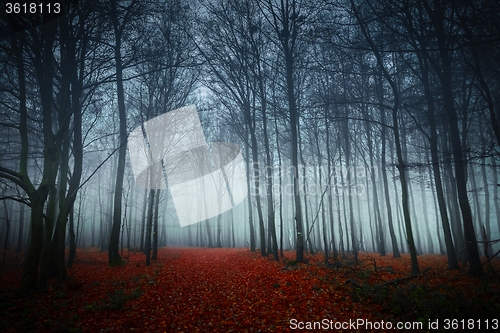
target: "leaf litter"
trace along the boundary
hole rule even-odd
[[[419,321],[425,324],[434,319],[492,319],[500,313],[500,280],[493,273],[482,279],[468,277],[465,270],[447,270],[445,255],[419,255],[419,261],[423,274],[409,277],[410,259],[407,254],[398,259],[373,253],[360,253],[358,263],[349,257],[341,258],[333,264],[324,265],[323,254],[306,255],[307,263],[296,263],[294,251],[285,251],[285,258],[275,261],[244,249],[164,248],[158,251],[158,259],[149,266],[144,265],[144,254],[132,253],[125,258],[126,265],[108,268],[107,253],[94,249],[79,249],[74,266],[67,271],[73,278],[61,285],[54,284],[47,291],[20,298],[11,297],[20,280],[21,266],[11,258],[0,277],[4,290],[0,304],[0,331],[5,332],[261,332],[292,332],[292,319],[304,324],[316,322],[345,322],[361,319],[377,322]],[[500,272],[499,260],[494,260],[495,271]]]

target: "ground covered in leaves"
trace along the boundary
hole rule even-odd
[[[410,277],[410,257],[406,255],[399,259],[370,253],[361,254],[357,263],[348,257],[340,259],[332,265],[325,265],[321,254],[307,255],[307,263],[294,262],[294,252],[286,252],[286,258],[277,262],[244,249],[168,248],[159,250],[159,258],[149,266],[144,265],[144,255],[137,253],[125,257],[125,266],[107,267],[107,253],[93,249],[79,250],[73,269],[67,269],[72,278],[61,286],[55,281],[49,290],[19,298],[13,296],[20,280],[21,267],[12,256],[3,267],[0,277],[0,332],[286,332],[298,330],[307,331],[396,331],[397,325],[406,325],[408,331],[436,331],[446,329],[480,331],[500,325],[500,280],[490,272],[485,278],[477,279],[468,276],[465,269],[449,271],[446,267],[446,257],[437,255],[418,256],[422,274],[417,277]],[[500,274],[500,263],[495,261],[493,267]]]

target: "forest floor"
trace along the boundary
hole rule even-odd
[[[289,250],[279,262],[244,249],[166,248],[159,250],[158,259],[149,266],[144,265],[144,256],[140,253],[125,255],[126,264],[118,267],[107,267],[107,253],[92,249],[78,250],[76,262],[68,272],[73,278],[61,285],[56,284],[48,290],[20,298],[12,297],[20,281],[21,267],[16,258],[8,253],[8,259],[0,274],[0,332],[252,332],[331,331],[370,331],[379,332],[396,331],[397,325],[406,325],[408,331],[438,331],[446,329],[476,331],[494,328],[500,324],[500,279],[489,272],[485,278],[478,279],[468,276],[465,270],[447,270],[446,256],[432,255],[419,256],[421,276],[410,276],[410,259],[407,254],[398,259],[371,253],[361,253],[357,263],[350,257],[339,259],[334,265],[324,266],[322,254],[306,255],[308,263],[297,263],[293,260],[295,253]],[[494,268],[500,275],[500,261],[494,260]]]

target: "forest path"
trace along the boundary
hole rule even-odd
[[[496,276],[478,279],[466,275],[467,270],[447,270],[447,256],[431,255],[418,256],[424,274],[409,278],[410,258],[406,253],[398,259],[371,253],[360,253],[360,260],[356,265],[349,257],[339,259],[337,268],[327,268],[321,263],[323,254],[307,255],[310,264],[293,264],[294,251],[285,251],[289,265],[262,257],[257,253],[243,249],[159,248],[158,257],[150,266],[144,266],[144,255],[139,252],[124,253],[125,266],[108,267],[107,254],[94,247],[78,251],[76,263],[69,271],[72,279],[61,285],[53,285],[49,290],[26,297],[7,299],[0,303],[0,332],[8,332],[252,332],[292,332],[296,328],[303,332],[336,331],[369,331],[364,326],[352,327],[351,323],[361,320],[371,324],[391,323],[394,327],[405,319],[405,324],[428,324],[427,318],[441,319],[440,325],[443,329],[443,318],[475,319],[477,325],[498,324],[500,282]],[[13,253],[9,260],[9,269],[3,276],[2,283],[15,289],[20,279],[22,269]],[[500,271],[500,260],[494,260],[495,271]],[[378,332],[396,330],[378,328],[371,331]],[[406,330],[414,332],[428,327]]]
[[[160,260],[165,261],[165,266],[155,279],[154,286],[150,289],[132,305],[135,311],[143,314],[141,327],[136,329],[151,331],[218,332],[246,332],[271,331],[282,332],[290,330],[290,320],[295,319],[299,321],[344,320],[355,318],[355,313],[348,296],[337,293],[330,283],[325,283],[309,266],[307,270],[299,269],[283,270],[283,264],[262,257],[245,249],[210,249],[170,248],[160,254]],[[138,321],[132,320],[125,326],[134,328]]]

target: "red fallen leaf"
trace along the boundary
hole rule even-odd
[[[353,301],[349,280],[364,278],[363,284],[379,284],[407,276],[409,257],[405,254],[400,260],[367,253],[360,254],[359,264],[354,268],[347,270],[332,270],[322,266],[322,255],[308,256],[309,264],[299,265],[295,270],[282,270],[285,264],[260,257],[244,249],[206,249],[174,248],[159,250],[159,259],[150,266],[135,265],[144,260],[142,254],[130,254],[127,265],[108,268],[106,253],[78,251],[78,260],[69,272],[80,288],[70,288],[68,284],[26,299],[15,300],[9,307],[10,318],[5,313],[0,314],[0,323],[18,317],[17,323],[5,331],[28,330],[43,332],[76,329],[84,332],[107,331],[141,331],[160,332],[183,331],[189,332],[226,331],[243,332],[253,330],[284,332],[291,331],[290,320],[319,321],[326,318],[338,321],[361,318],[367,318],[374,321],[397,319],[381,305],[365,300],[357,303]],[[422,267],[432,267],[429,274],[415,280],[421,284],[433,284],[446,283],[456,286],[473,299],[474,286],[480,282],[467,278],[453,281],[464,272],[443,270],[446,265],[446,256],[418,256]],[[23,309],[30,309],[31,320],[27,323],[22,316]],[[287,258],[294,259],[294,252],[285,252]],[[498,283],[490,286],[499,290]],[[16,281],[8,277],[4,281]]]

